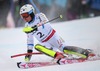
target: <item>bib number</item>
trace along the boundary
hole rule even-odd
[[[44,35],[43,33],[39,32],[38,31],[37,36],[38,34],[41,39]]]

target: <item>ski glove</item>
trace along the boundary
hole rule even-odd
[[[36,25],[32,27],[25,27],[23,30],[23,32],[28,33],[26,34],[33,32],[33,31],[37,31],[38,29],[37,25]]]
[[[25,61],[30,61],[30,60],[32,56],[33,55],[26,55],[25,57]],[[32,50],[27,50],[27,53],[32,53],[34,51]]]

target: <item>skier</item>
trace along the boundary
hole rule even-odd
[[[46,16],[44,16],[46,15],[42,13],[38,13],[36,14],[34,9],[32,5],[30,4],[26,4],[22,6],[20,10],[20,14],[22,18],[26,21],[25,26],[23,30],[26,34],[27,32],[27,53],[32,53],[33,51],[33,47],[40,52],[41,52],[49,56],[55,58],[53,59],[57,60],[61,58],[64,58],[63,54],[52,49],[56,48],[60,50],[62,52],[66,54],[71,54],[71,53],[75,54],[74,53],[78,55],[80,55],[84,58],[85,58],[91,55],[91,56],[94,55],[91,51],[90,53],[87,49],[80,48],[75,46],[67,46],[65,43],[57,33],[50,25],[50,23],[46,23],[48,20]],[[26,55],[25,57],[25,61],[30,61],[32,55]],[[34,45],[34,40],[33,35],[39,42],[39,44]],[[37,27],[38,24],[43,24],[43,26]],[[47,24],[44,24],[45,23]]]

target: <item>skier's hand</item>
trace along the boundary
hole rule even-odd
[[[26,27],[22,30],[26,33],[30,33],[34,31],[37,31],[38,29],[37,25],[36,25],[32,27]]]
[[[26,55],[25,57],[25,61],[30,61],[30,60],[32,56],[33,55]],[[32,50],[27,50],[27,53],[32,53],[34,51]]]

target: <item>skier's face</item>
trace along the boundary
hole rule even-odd
[[[32,19],[30,15],[26,13],[22,13],[24,14],[21,14],[22,18],[27,22],[31,21],[31,19]]]

